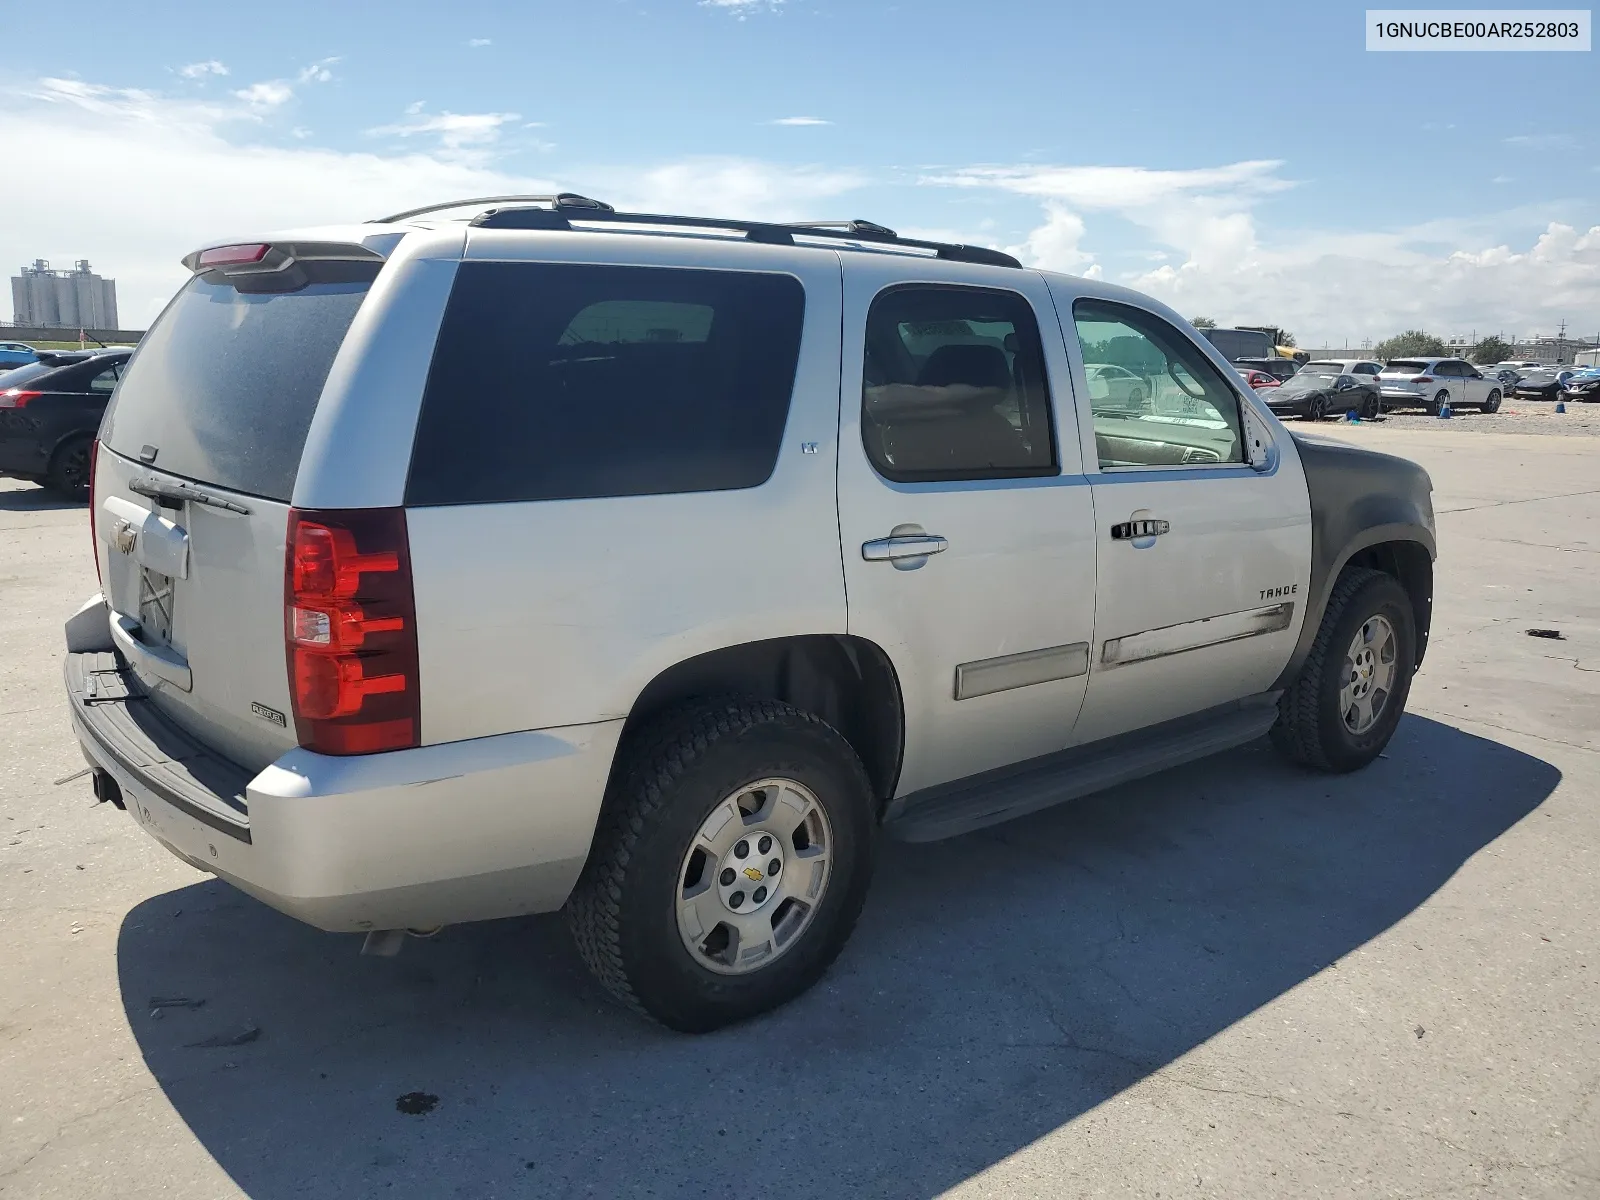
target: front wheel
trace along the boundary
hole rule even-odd
[[[1127,398],[1127,408],[1136,413],[1144,413],[1147,409],[1145,395],[1140,389],[1134,388],[1129,391]]]
[[[1314,396],[1307,403],[1305,419],[1312,421],[1321,421],[1326,413],[1326,401],[1320,396]]]
[[[734,699],[700,703],[678,711],[631,740],[619,763],[589,862],[565,910],[578,950],[603,986],[616,998],[676,1031],[706,1032],[777,1007],[810,988],[840,952],[862,909],[872,870],[876,823],[873,793],[858,758],[844,738],[821,719],[778,701]]]
[[[1274,745],[1293,761],[1328,772],[1343,773],[1364,767],[1378,756],[1390,740],[1403,712],[1415,663],[1416,631],[1409,595],[1393,577],[1369,568],[1346,569],[1335,585],[1312,648],[1297,677],[1279,700],[1279,717],[1270,734]]]
[[[1482,412],[1486,414],[1493,414],[1499,409],[1501,402],[1501,393],[1497,390],[1492,390],[1482,406]]]

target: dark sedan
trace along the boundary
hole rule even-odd
[[[109,399],[131,350],[118,349],[96,352],[40,353],[39,361],[10,371],[0,378],[0,473],[41,483],[71,500],[88,498],[90,450]]]
[[[1535,400],[1555,400],[1561,398],[1567,382],[1575,373],[1571,368],[1529,370],[1521,376],[1514,387],[1513,395],[1518,399]]]
[[[1281,416],[1293,415],[1311,420],[1319,420],[1330,414],[1341,414],[1354,409],[1364,420],[1377,416],[1380,410],[1380,395],[1375,377],[1325,373],[1318,370],[1316,364],[1310,364],[1277,388],[1256,392],[1275,414]]]

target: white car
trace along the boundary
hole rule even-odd
[[[581,954],[613,996],[677,1030],[707,1030],[777,1006],[815,983],[845,943],[865,900],[881,833],[915,842],[956,836],[1267,735],[1293,760],[1327,772],[1362,768],[1390,742],[1429,636],[1435,538],[1429,478],[1412,462],[1291,435],[1173,310],[1126,287],[1027,268],[994,250],[900,238],[879,226],[819,227],[622,214],[575,196],[477,202],[203,248],[184,259],[193,275],[140,343],[101,426],[89,504],[101,591],[68,621],[64,683],[96,792],[183,860],[318,928],[364,932],[371,953],[394,953],[410,930],[564,908]],[[1085,358],[1155,380],[1151,412],[1097,411]]]
[[[1085,363],[1084,369],[1091,405],[1095,410],[1118,409],[1137,412],[1147,408],[1151,390],[1144,379],[1123,367],[1112,364]]]
[[[1378,380],[1382,399],[1386,407],[1411,406],[1422,407],[1429,413],[1438,414],[1447,403],[1453,408],[1475,407],[1486,413],[1497,412],[1503,397],[1503,386],[1498,379],[1486,376],[1476,367],[1464,359],[1452,358],[1416,357],[1391,361],[1384,366]]]

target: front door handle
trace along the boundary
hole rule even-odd
[[[870,561],[886,561],[921,558],[944,551],[948,544],[946,538],[936,535],[917,534],[913,535],[894,535],[865,542],[861,549],[863,559]]]
[[[1170,532],[1170,525],[1168,521],[1144,518],[1112,525],[1110,532],[1113,540],[1137,541],[1162,535]]]

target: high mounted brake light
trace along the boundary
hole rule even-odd
[[[212,248],[203,251],[198,255],[196,269],[203,270],[219,267],[258,263],[265,257],[271,247],[267,244],[240,244]]]
[[[290,509],[285,570],[285,639],[293,711],[299,744],[320,753],[346,755],[406,748],[419,745],[420,701],[414,604],[404,509],[392,508],[311,512]]]

